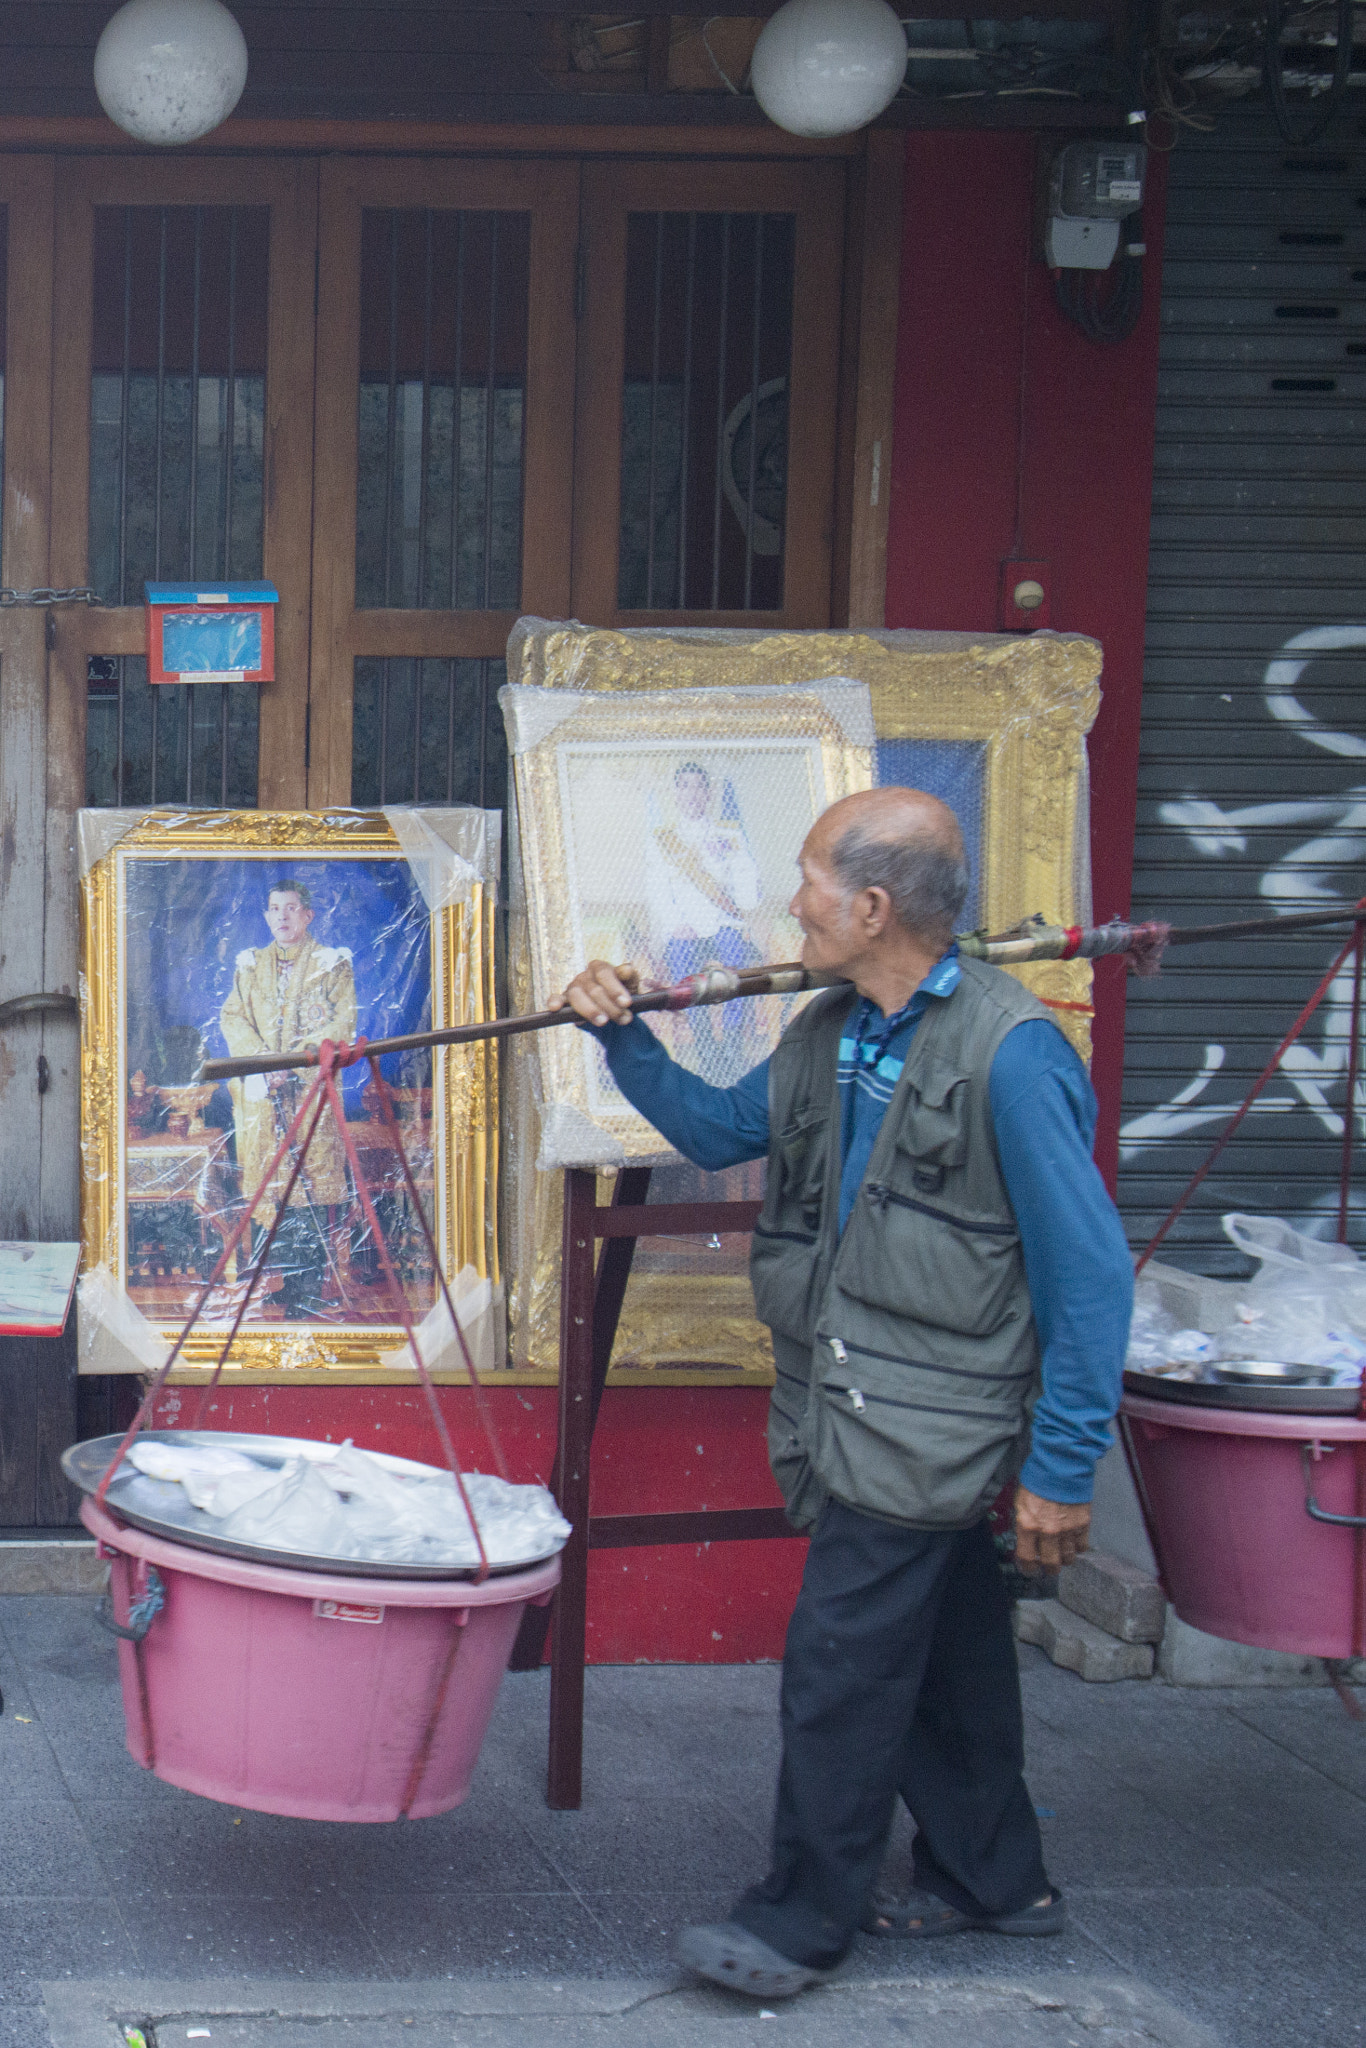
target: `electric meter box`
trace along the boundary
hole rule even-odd
[[[172,584],[146,583],[148,681],[154,683],[274,681],[274,611],[279,592],[269,583]]]
[[[1054,160],[1051,183],[1051,213],[1062,218],[1119,221],[1136,212],[1142,204],[1147,158],[1146,145],[1124,141],[1107,142],[1079,141],[1068,144]]]
[[[1050,167],[1042,238],[1044,259],[1051,269],[1105,270],[1111,265],[1119,248],[1122,222],[1141,208],[1146,173],[1147,147],[1141,143],[1110,139],[1074,141],[1057,153]]]

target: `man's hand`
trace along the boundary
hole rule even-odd
[[[599,1026],[613,1022],[625,1024],[632,1020],[629,997],[639,990],[640,972],[632,965],[624,964],[614,967],[605,961],[594,960],[572,980],[562,995],[552,1000],[549,1008],[556,1010],[568,1005],[587,1022]]]
[[[1086,1550],[1092,1510],[1090,1504],[1060,1504],[1045,1499],[1017,1484],[1014,1504],[1015,1562],[1026,1574],[1055,1573]]]

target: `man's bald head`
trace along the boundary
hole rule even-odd
[[[851,894],[873,888],[885,890],[899,923],[909,932],[947,944],[967,897],[970,881],[966,852],[957,818],[947,805],[928,793],[904,787],[885,787],[840,799],[823,813],[811,835],[811,848]]]

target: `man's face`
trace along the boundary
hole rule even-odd
[[[273,890],[270,894],[265,914],[268,927],[276,944],[296,945],[305,935],[312,918],[312,910],[306,907],[294,890]]]
[[[803,929],[802,964],[813,970],[841,971],[849,964],[865,943],[853,920],[849,893],[829,865],[823,835],[817,826],[808,836],[799,855],[801,882],[788,908]]]
[[[707,811],[710,793],[709,777],[697,771],[688,771],[680,774],[676,781],[676,795],[680,812],[686,818],[695,820],[704,817]]]

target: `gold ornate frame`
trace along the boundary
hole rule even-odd
[[[839,675],[868,684],[877,738],[970,741],[985,745],[982,922],[998,932],[1035,913],[1064,926],[1090,919],[1086,737],[1099,707],[1100,645],[1090,638],[1044,632],[1020,638],[952,633],[821,631],[807,633],[714,629],[601,630],[529,618],[519,621],[508,644],[510,682],[608,692],[809,683]],[[612,1376],[614,1383],[756,1383],[773,1377],[767,1335],[754,1320],[747,1281],[726,1277],[712,1283],[705,1308],[683,1314],[677,1288],[666,1289],[652,1276],[633,1276],[620,1323]],[[526,1118],[533,1113],[525,1071],[519,1062],[509,1077],[509,1176],[505,1200],[514,1362],[553,1368],[557,1345],[560,1184],[558,1175],[536,1173],[526,1152]],[[1013,970],[1036,994],[1057,1008],[1058,1022],[1082,1055],[1089,1058],[1091,969],[1085,961],[1055,961]],[[669,1369],[666,1358],[705,1370]],[[514,1007],[530,992],[514,988]]]
[[[372,860],[403,861],[409,858],[383,814],[340,811],[322,814],[291,812],[82,814],[82,823],[111,842],[82,877],[82,1174],[81,1221],[84,1267],[103,1264],[120,1286],[126,1282],[126,876],[128,863],[142,859],[193,858]],[[432,1071],[435,1234],[448,1279],[468,1264],[481,1276],[499,1280],[495,1198],[499,1150],[497,1053],[493,1045],[436,1048]],[[278,1332],[250,1323],[239,1333],[227,1370],[257,1379],[301,1375],[401,1382],[407,1375],[380,1367],[379,1353],[404,1341],[398,1322],[364,1326],[286,1326]],[[430,913],[432,1024],[482,1021],[494,1015],[493,890],[475,879],[457,900]],[[216,1363],[227,1330],[216,1324],[193,1334],[181,1356],[192,1376]],[[463,1381],[464,1372],[436,1377]]]
[[[812,818],[831,801],[872,784],[870,747],[851,738],[830,703],[814,688],[793,698],[724,690],[711,693],[702,722],[691,707],[673,735],[658,697],[632,695],[614,702],[580,696],[571,722],[514,755],[513,768],[519,824],[519,858],[526,878],[523,912],[529,953],[530,1007],[543,1007],[583,964],[575,955],[572,838],[566,814],[563,749],[567,738],[575,750],[629,753],[671,738],[677,747],[785,748],[806,761]],[[644,1118],[626,1105],[622,1114],[605,1114],[590,1103],[585,1040],[573,1030],[542,1033],[534,1045],[544,1101],[569,1106],[584,1118],[596,1118],[609,1143],[616,1141],[626,1159],[660,1155],[661,1140]],[[866,698],[846,688],[844,695],[859,697],[866,730]]]

